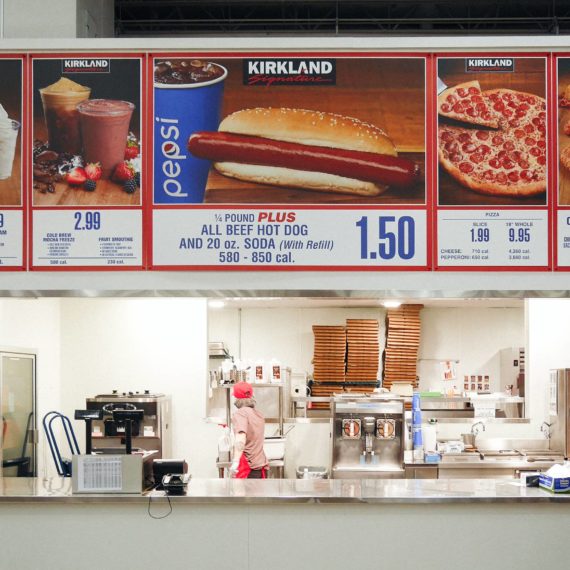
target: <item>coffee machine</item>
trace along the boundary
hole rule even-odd
[[[333,418],[332,478],[355,478],[400,478],[404,476],[404,399],[389,395],[377,395],[367,396],[346,394],[332,399]]]

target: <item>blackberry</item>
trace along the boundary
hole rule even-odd
[[[96,181],[88,179],[88,180],[85,181],[84,186],[83,184],[85,190],[91,192],[95,190],[96,188]]]
[[[128,193],[129,194],[131,194],[135,192],[137,188],[137,184],[134,178],[128,180],[124,182],[123,187],[124,191]]]
[[[136,172],[134,176],[135,184],[136,182],[137,187],[140,187],[141,183],[140,172]]]

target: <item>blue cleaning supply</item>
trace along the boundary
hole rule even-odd
[[[414,392],[412,400],[412,442],[414,451],[423,451],[423,447],[422,432],[421,428],[422,420],[421,405],[420,396],[418,392]]]

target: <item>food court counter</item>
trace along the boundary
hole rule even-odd
[[[444,561],[460,561],[462,570],[503,570],[507,568],[562,568],[567,566],[566,534],[570,497],[553,495],[536,488],[521,487],[516,481],[485,479],[420,480],[262,480],[191,479],[186,496],[176,497],[130,495],[71,495],[69,480],[17,479],[0,479],[0,528],[3,568],[46,568],[45,561],[57,561],[57,570],[146,568],[240,570],[307,568],[419,568],[433,570],[450,567]]]

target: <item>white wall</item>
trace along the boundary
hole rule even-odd
[[[56,475],[51,456],[47,456],[48,451],[45,446],[45,439],[41,425],[41,420],[48,411],[60,409],[60,303],[59,299],[1,299],[0,304],[0,345],[1,349],[31,350],[37,353],[37,425],[41,442],[38,449],[38,475]]]
[[[186,459],[193,475],[199,477],[216,477],[217,427],[205,423],[207,362],[206,319],[206,301],[198,299],[62,299],[62,409],[68,414],[85,406],[85,398],[114,389],[130,391],[149,389],[153,392],[162,392],[172,397],[172,456]],[[78,425],[78,433],[84,433]]]
[[[459,390],[463,390],[463,375],[477,374],[490,376],[492,390],[499,391],[500,363],[500,349],[525,346],[524,308],[440,308],[426,307],[421,312],[421,339],[418,370],[421,390],[442,390],[440,360],[457,360],[457,379],[454,383]]]
[[[55,1],[49,0],[4,0],[3,27],[4,38],[76,38],[76,0],[59,0]]]
[[[79,38],[101,38],[114,36],[114,0],[77,0],[77,31],[76,36]]]

